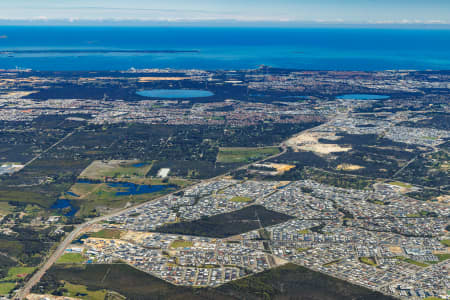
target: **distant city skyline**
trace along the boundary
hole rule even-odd
[[[231,25],[248,24],[257,26],[270,24],[284,26],[332,24],[336,25],[355,24],[373,26],[383,26],[394,25],[399,26],[414,25],[445,26],[450,25],[450,1],[446,0],[292,0],[280,0],[276,1],[266,0],[176,0],[154,1],[130,0],[126,1],[118,0],[80,0],[76,1],[68,0],[17,0],[13,1],[0,1],[0,24],[107,24],[182,24]]]

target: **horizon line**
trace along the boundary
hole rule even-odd
[[[184,19],[162,20],[124,19],[48,19],[41,17],[42,18],[24,19],[12,19],[0,18],[0,26],[70,26],[74,27],[79,26],[99,26],[112,27],[116,26],[131,27],[265,27],[288,28],[306,28],[317,27],[322,28],[326,27],[339,28],[356,28],[360,27],[365,28],[407,29],[411,28],[436,29],[450,29],[450,22],[436,20],[426,21],[415,20],[413,21],[406,20],[398,21],[374,21],[360,22],[328,21],[317,20],[309,21],[283,20],[248,20],[226,19],[196,20]]]

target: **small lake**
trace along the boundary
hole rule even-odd
[[[138,163],[131,165],[136,168],[140,168],[148,165],[148,163]]]
[[[51,207],[51,209],[54,209],[64,212],[64,216],[66,216],[71,217],[75,215],[78,210],[78,209],[73,206],[70,200],[64,199],[58,199]]]
[[[88,234],[84,234],[80,236],[77,239],[72,242],[72,244],[84,244],[83,240],[89,238],[89,235]]]
[[[368,94],[344,94],[346,95],[341,95],[336,97],[337,99],[352,100],[382,100],[390,98],[391,97],[386,95]]]
[[[77,183],[88,184],[99,184],[103,182],[100,180],[93,180],[85,178],[82,178],[77,180]]]
[[[146,90],[138,91],[135,93],[143,97],[158,98],[168,99],[187,98],[198,98],[209,97],[215,95],[212,92],[204,90],[179,89],[156,89],[152,90]]]
[[[68,191],[65,193],[67,194],[74,197],[80,197],[80,196],[72,192]]]
[[[126,196],[133,195],[148,194],[163,191],[169,188],[175,188],[175,186],[171,185],[138,185],[133,183],[125,182],[119,182],[115,183],[109,183],[108,186],[121,189],[121,191],[116,192],[116,196]]]

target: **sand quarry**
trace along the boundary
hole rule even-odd
[[[337,144],[327,144],[318,142],[321,139],[334,140],[339,140],[341,137],[335,135],[335,133],[323,132],[305,132],[290,139],[286,142],[287,146],[291,147],[295,152],[301,151],[310,151],[319,154],[325,155],[337,152],[346,152],[352,149],[351,147],[343,147]]]

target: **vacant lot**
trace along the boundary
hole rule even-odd
[[[249,148],[232,147],[234,148],[220,148],[217,158],[217,162],[226,163],[246,163],[259,160],[264,158],[270,156],[274,155],[280,152],[278,147],[273,147]]]
[[[5,295],[7,294],[15,288],[15,283],[11,283],[7,282],[9,283],[0,283],[0,295]]]
[[[175,249],[178,248],[182,248],[191,247],[193,246],[193,242],[192,241],[178,240],[174,240],[170,246],[170,247]]]
[[[310,151],[314,152],[318,154],[328,154],[338,152],[346,152],[352,149],[349,147],[343,147],[337,144],[327,143],[321,143],[320,139],[334,140],[338,140],[342,137],[337,136],[333,133],[323,132],[306,132],[298,135],[292,138],[287,141],[287,145],[291,147],[296,152],[300,150],[306,151]]]
[[[66,282],[64,282],[64,287],[62,288],[68,291],[63,293],[66,296],[92,300],[104,300],[106,295],[106,291],[104,290],[98,290],[94,291],[88,290],[86,286],[82,285],[77,285]]]
[[[136,160],[112,160],[110,161],[95,161],[90,164],[80,175],[81,178],[98,179],[100,180],[106,177],[120,178],[139,177],[144,177],[152,167],[152,163],[147,163]]]
[[[7,277],[0,279],[0,281],[17,281],[25,279],[29,274],[33,273],[36,268],[34,267],[13,267],[8,270]]]
[[[79,263],[83,263],[85,260],[82,255],[83,254],[77,253],[66,253],[60,257],[57,262],[59,264],[70,264]]]
[[[97,232],[90,233],[89,236],[90,237],[108,239],[119,239],[121,236],[123,232],[119,230],[113,229],[104,229]]]

